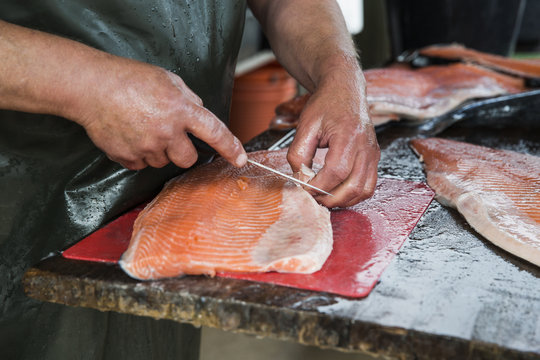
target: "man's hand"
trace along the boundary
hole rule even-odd
[[[74,41],[0,21],[0,52],[3,56],[0,65],[0,108],[20,111],[58,115],[76,122],[83,126],[94,143],[112,159],[131,169],[141,169],[147,166],[162,167],[171,161],[181,167],[189,167],[197,160],[197,153],[187,134],[190,133],[209,144],[233,165],[244,166],[248,158],[241,144],[218,118],[204,107],[200,98],[192,92],[178,76],[159,67],[105,53]]]
[[[248,4],[260,22],[279,61],[301,84],[313,94],[301,114],[295,139],[289,150],[288,158],[294,172],[299,171],[302,164],[310,166],[317,147],[328,147],[328,151],[323,168],[310,183],[332,193],[334,197],[317,195],[317,199],[327,207],[350,206],[372,195],[376,184],[378,162],[380,155],[373,126],[369,118],[365,94],[365,81],[358,62],[356,50],[339,7],[335,1],[321,0],[248,0]]]
[[[319,86],[308,102],[301,115],[295,138],[289,149],[288,159],[294,172],[300,171],[302,163],[311,168],[311,163],[317,148],[329,147],[324,166],[309,183],[333,194],[333,197],[312,192],[318,201],[329,208],[351,206],[371,196],[375,188],[377,177],[377,166],[380,154],[373,127],[369,119],[364,88],[364,79],[361,72],[358,68],[349,72],[333,74]]]
[[[194,164],[197,159],[197,152],[187,135],[189,133],[206,142],[232,164],[241,167],[246,163],[247,157],[240,142],[217,117],[204,107],[200,98],[188,88],[181,78],[170,72],[154,66],[122,59],[122,64],[113,73],[113,77],[100,89],[101,95],[92,98],[82,106],[81,114],[77,116],[93,142],[107,154],[109,158],[130,169],[141,169],[147,166],[162,167],[171,162],[180,167],[187,168]]]

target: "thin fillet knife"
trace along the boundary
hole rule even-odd
[[[271,172],[287,179],[294,182],[310,188],[315,190],[326,195],[333,196],[333,195],[323,190],[309,184],[305,182],[288,175],[269,167],[249,159],[247,161],[252,164],[256,166]]]

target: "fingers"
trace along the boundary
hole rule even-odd
[[[179,167],[184,168],[188,168],[192,166],[197,161],[198,157],[198,153],[193,144],[189,138],[186,133],[181,133],[176,137],[174,142],[170,144],[166,151],[168,157],[173,163]]]
[[[303,123],[300,123],[293,141],[289,147],[287,155],[287,159],[292,169],[293,173],[300,173],[302,166],[302,164],[310,168],[312,167],[312,161],[315,155],[318,145],[319,140],[317,134],[317,127],[308,125],[303,127]]]
[[[141,139],[136,146],[132,146],[130,151],[121,152],[123,156],[115,156],[109,153],[109,158],[114,161],[131,170],[140,170],[148,166],[160,168],[171,162],[182,168],[189,168],[197,161],[198,153],[187,134],[189,132],[207,143],[216,150],[225,158],[234,165],[239,167],[244,166],[247,160],[247,156],[239,140],[228,130],[226,126],[209,111],[200,106],[196,106],[193,111],[189,111],[189,115],[181,119],[186,121],[187,125],[180,120],[173,133],[167,143],[149,136],[145,139]]]
[[[247,161],[247,155],[241,143],[217,117],[204,107],[199,106],[194,108],[193,117],[194,121],[187,125],[187,130],[195,136],[205,142],[209,145],[234,166],[241,167],[245,165]]]
[[[332,193],[335,196],[334,192],[337,186],[344,182],[350,175],[355,165],[356,158],[356,154],[350,146],[343,146],[346,144],[340,144],[340,141],[335,141],[329,144],[329,149],[325,159],[325,163],[323,167],[310,182],[310,184]]]
[[[308,113],[304,112],[294,140],[289,149],[287,158],[294,173],[300,173],[302,164],[310,168],[318,147],[329,147],[325,158],[323,167],[309,184],[331,193],[333,196],[323,195],[314,190],[306,188],[321,204],[330,208],[335,207],[348,207],[368,198],[373,194],[377,179],[377,166],[379,159],[379,149],[372,128],[361,126],[356,122],[351,125],[344,122],[337,126],[321,127],[320,120],[315,121]]]
[[[247,156],[241,143],[215,115],[203,107],[203,101],[178,76],[163,69],[144,64],[136,69],[144,76],[133,77],[135,85],[130,85],[130,91],[123,91],[120,101],[113,97],[104,114],[98,114],[96,121],[90,122],[85,127],[93,142],[112,159],[128,169],[139,170],[148,166],[160,168],[172,161],[177,166],[185,168],[192,166],[197,160],[198,154],[188,135],[190,133],[208,144],[233,165],[240,167],[246,164]]]
[[[381,153],[377,152],[377,157],[371,160],[368,165],[366,174],[365,178],[366,180],[364,184],[363,192],[363,196],[361,200],[371,197],[373,195],[376,188],[378,176],[378,163],[380,158],[379,154]],[[355,204],[351,204],[350,207]]]
[[[147,166],[143,159],[138,159],[128,160],[124,159],[116,158],[112,156],[108,156],[110,160],[114,161],[118,163],[125,168],[126,168],[130,170],[140,170],[146,168]]]
[[[170,162],[168,157],[167,157],[165,153],[160,153],[162,154],[154,154],[147,156],[144,158],[144,162],[150,166],[156,168],[161,168],[165,166]]]
[[[335,207],[348,207],[368,198],[373,194],[377,180],[377,167],[380,155],[376,139],[372,138],[369,131],[358,130],[335,134],[329,138],[328,145],[329,149],[324,160],[324,166],[309,183],[314,186],[329,192],[334,196],[326,196],[312,190],[306,189],[322,204],[330,208]]]
[[[209,145],[213,148],[228,161],[235,166],[240,167],[244,166],[247,161],[247,156],[241,143],[229,130],[225,124],[221,121],[211,112],[203,107],[203,102],[184,82],[181,78],[172,73],[167,73],[173,83],[183,94],[188,99],[192,102],[189,111],[190,117],[185,129],[189,132]],[[195,149],[187,137],[183,134],[181,142],[174,145],[172,150],[168,152],[170,158],[172,153],[176,160],[170,159],[179,166],[178,161],[184,165],[197,160],[194,154]],[[178,157],[179,147],[185,146],[186,153],[183,161]]]
[[[131,159],[120,158],[112,156],[108,156],[109,159],[118,163],[129,170],[141,170],[149,166],[156,168],[161,168],[172,162],[177,166],[183,168],[189,168],[197,161],[198,157],[197,151],[185,133],[177,136],[175,142],[170,144],[165,151],[159,151],[146,154],[145,156],[135,157]]]
[[[335,207],[347,207],[352,206],[372,196],[376,186],[377,178],[377,169],[378,157],[368,158],[368,150],[358,154],[354,162],[354,165],[348,177],[342,182],[330,191],[334,196],[317,196],[317,201],[330,208]]]
[[[170,161],[165,151],[165,145],[163,144],[156,143],[145,147],[146,151],[144,153],[142,157],[144,162],[148,165],[155,168],[159,168],[163,167],[169,163]]]

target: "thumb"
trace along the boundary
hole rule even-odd
[[[287,159],[291,167],[294,175],[302,171],[302,164],[310,169],[312,166],[312,161],[315,155],[318,145],[317,130],[312,128],[299,127],[294,139],[289,148],[287,156]]]

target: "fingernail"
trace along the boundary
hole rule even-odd
[[[238,167],[243,167],[247,162],[247,155],[244,153],[242,153],[242,154],[238,156],[235,162]]]

